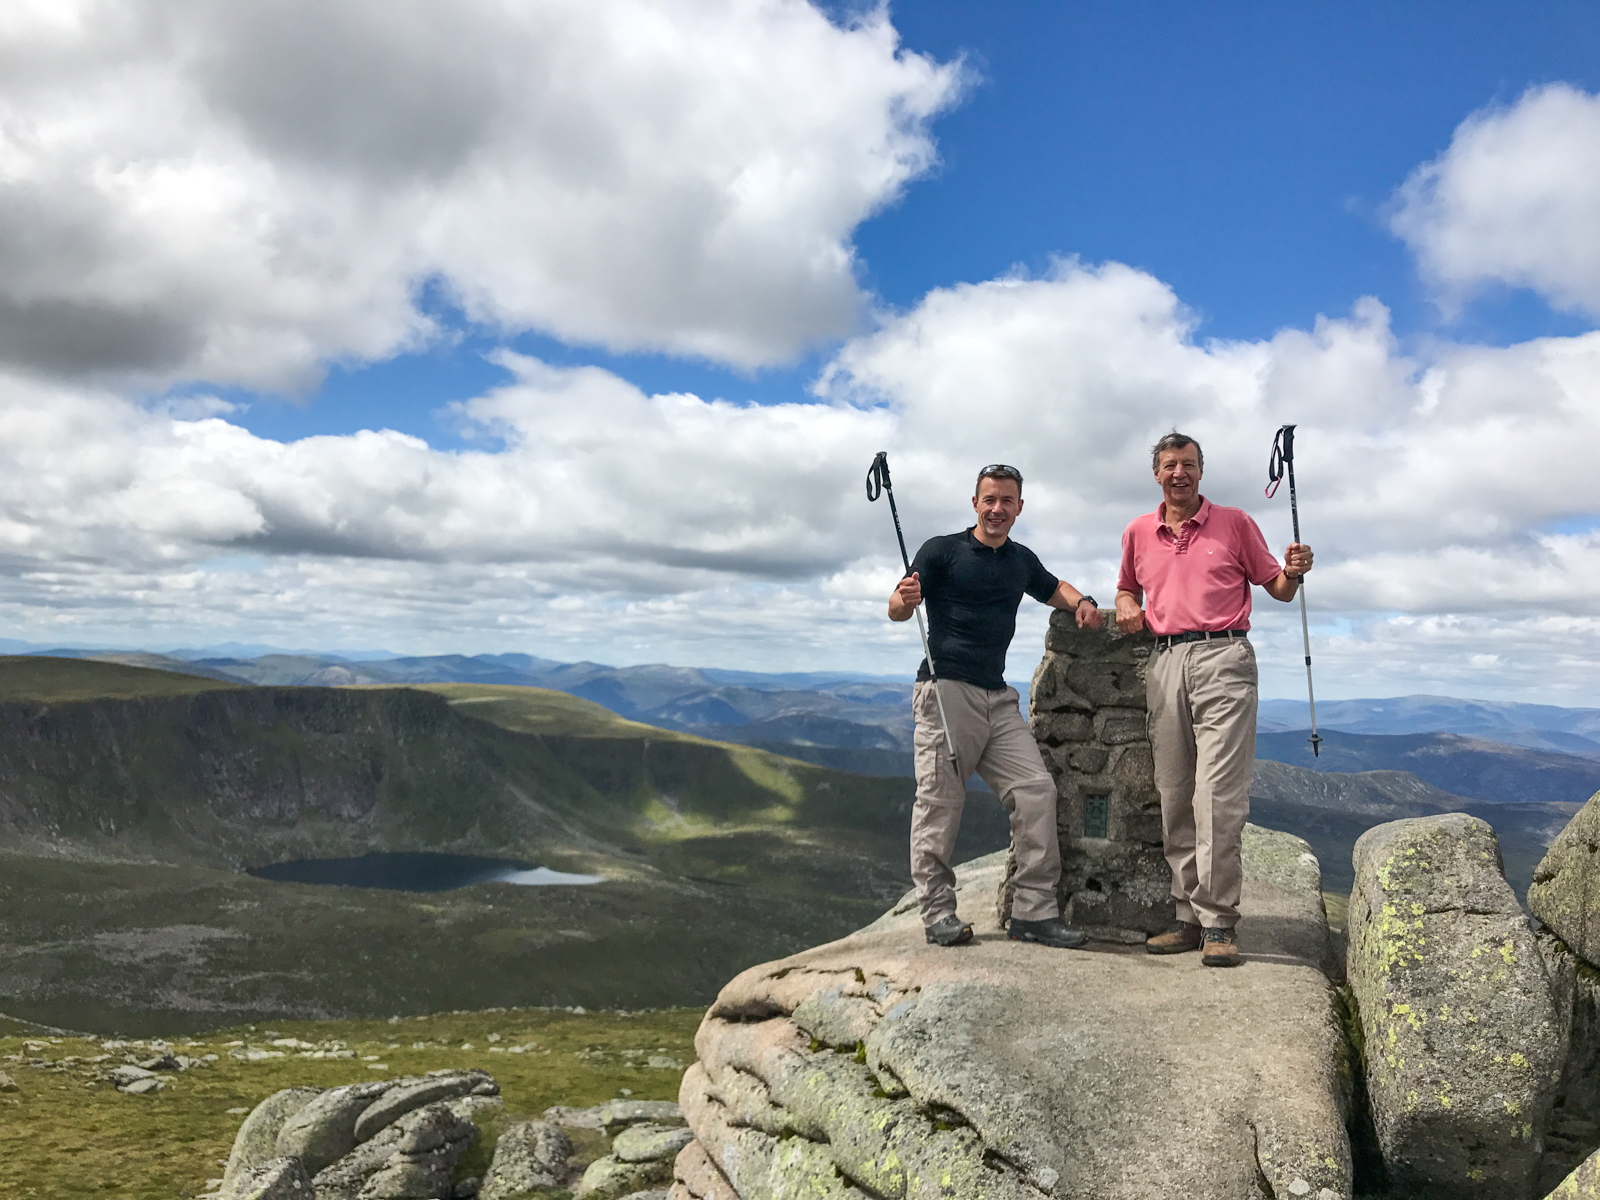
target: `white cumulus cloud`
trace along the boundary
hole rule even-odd
[[[544,0],[540,3],[280,0],[37,0],[6,5],[0,32],[0,362],[60,376],[130,378],[157,385],[183,378],[282,390],[306,385],[328,359],[380,360],[435,333],[417,300],[433,284],[478,322],[619,349],[695,355],[747,367],[785,360],[809,344],[851,332],[863,306],[850,234],[935,160],[926,122],[960,94],[963,69],[902,50],[884,10],[840,27],[803,0]]]
[[[1401,189],[1391,226],[1416,252],[1422,269],[1451,307],[1488,283],[1534,289],[1558,308],[1600,315],[1600,98],[1561,82],[1529,90],[1512,105],[1481,110],[1461,124],[1444,154],[1416,170]]]
[[[1028,476],[1020,535],[1054,570],[1110,602],[1122,526],[1157,502],[1147,447],[1175,424],[1207,447],[1206,494],[1254,513],[1276,550],[1289,540],[1288,497],[1263,498],[1267,452],[1279,423],[1297,422],[1303,530],[1320,555],[1309,595],[1328,696],[1434,688],[1592,699],[1600,574],[1600,483],[1567,465],[1575,448],[1600,440],[1600,333],[1493,348],[1435,344],[1423,357],[1398,346],[1381,303],[1364,299],[1347,315],[1257,341],[1197,341],[1192,316],[1166,284],[1126,266],[1061,263],[1052,274],[941,289],[842,349],[810,402],[770,405],[644,392],[611,372],[504,354],[509,380],[450,411],[474,448],[443,452],[414,437],[381,430],[283,443],[253,435],[199,403],[190,414],[150,410],[110,392],[12,377],[0,381],[0,613],[22,637],[78,642],[132,620],[140,641],[228,637],[423,650],[526,648],[553,656],[906,671],[916,662],[915,632],[884,621],[884,600],[900,570],[886,504],[868,505],[861,480],[875,450],[889,449],[910,544],[966,525],[973,474],[985,461],[1010,461]],[[1296,612],[1258,596],[1257,619],[1269,687],[1293,695],[1300,682]],[[1039,644],[1045,610],[1028,603],[1011,670],[1025,675]]]

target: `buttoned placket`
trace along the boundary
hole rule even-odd
[[[1157,511],[1158,529],[1158,539],[1163,533],[1173,541],[1175,553],[1186,554],[1193,537],[1202,524],[1199,512],[1194,516],[1185,520],[1180,527],[1180,533],[1175,535],[1164,519],[1165,501]],[[1201,512],[1205,511],[1207,501],[1202,497]]]
[[[1187,553],[1192,537],[1199,527],[1199,523],[1194,517],[1186,520],[1180,528],[1180,534],[1173,534],[1170,527],[1163,521],[1159,527],[1158,534],[1162,532],[1173,542],[1175,553],[1180,554]]]

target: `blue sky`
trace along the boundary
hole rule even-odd
[[[156,0],[58,0],[8,25],[5,60],[34,66],[7,79],[0,236],[0,633],[50,645],[242,643],[666,662],[756,670],[911,670],[916,635],[882,616],[898,568],[885,517],[860,494],[872,452],[890,450],[911,541],[965,524],[969,474],[981,461],[1015,461],[1030,477],[1020,535],[1062,576],[1108,600],[1127,519],[1154,506],[1146,448],[1175,424],[1207,443],[1207,495],[1251,510],[1275,548],[1288,539],[1287,505],[1259,494],[1273,429],[1298,422],[1304,529],[1318,551],[1312,630],[1330,698],[1420,691],[1600,705],[1600,479],[1562,466],[1600,427],[1600,8],[1575,4],[986,4],[933,0],[886,9],[791,0],[461,0],[447,7],[203,0],[172,11]],[[1254,619],[1268,694],[1299,694],[1297,616],[1263,600]],[[1011,667],[1025,675],[1046,614],[1025,605]]]
[[[1016,268],[1040,274],[1057,256],[1128,263],[1168,282],[1200,318],[1199,338],[1264,339],[1285,326],[1309,327],[1319,314],[1343,314],[1363,294],[1381,298],[1402,338],[1435,335],[1496,345],[1588,330],[1591,320],[1555,310],[1529,289],[1494,288],[1446,321],[1419,280],[1411,252],[1385,224],[1395,191],[1416,166],[1442,152],[1466,113],[1513,102],[1531,85],[1560,81],[1600,90],[1600,9],[1588,4],[1060,4],[927,0],[890,9],[905,46],[944,61],[965,59],[974,79],[965,100],[935,123],[940,165],[854,232],[862,282],[883,305],[913,307],[931,288],[998,277]],[[462,444],[440,410],[508,377],[483,354],[504,345],[554,363],[602,365],[651,392],[677,391],[755,403],[800,399],[837,343],[819,345],[794,364],[744,372],[705,360],[652,354],[608,354],[600,347],[476,328],[434,287],[424,303],[460,340],[375,363],[335,363],[317,393],[291,400],[234,389],[223,393],[251,405],[235,419],[261,436],[282,439],[390,426],[447,447]]]

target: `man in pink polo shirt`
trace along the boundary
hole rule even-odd
[[[1242,881],[1242,832],[1248,816],[1256,730],[1257,667],[1248,637],[1252,583],[1283,603],[1292,600],[1314,557],[1309,546],[1291,543],[1281,568],[1252,518],[1240,509],[1214,505],[1199,492],[1204,456],[1196,440],[1173,430],[1153,447],[1152,465],[1165,499],[1155,512],[1138,517],[1125,530],[1116,604],[1117,627],[1127,634],[1149,627],[1157,642],[1147,673],[1149,728],[1162,807],[1164,851],[1172,872],[1176,919],[1171,930],[1147,940],[1148,952],[1167,955],[1205,947],[1202,962],[1208,966],[1233,966],[1239,962],[1235,934]]]

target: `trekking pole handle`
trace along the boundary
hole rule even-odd
[[[886,451],[880,451],[875,457],[866,476],[866,492],[869,502],[875,502],[882,494],[887,493],[906,577],[911,574],[911,567],[901,524],[893,492]]]
[[[1280,427],[1276,434],[1269,460],[1268,476],[1269,482],[1265,493],[1267,498],[1273,498],[1284,475],[1286,468],[1290,477],[1291,493],[1293,493],[1293,445],[1295,424],[1287,424]]]

